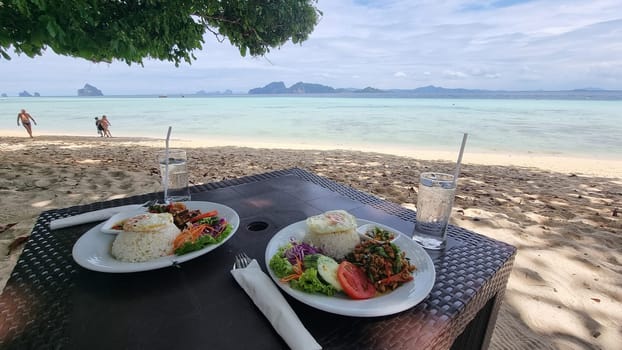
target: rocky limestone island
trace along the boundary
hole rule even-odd
[[[261,88],[256,88],[249,90],[249,94],[297,94],[320,93],[335,93],[336,91],[333,87],[317,84],[299,82],[287,88],[283,82],[273,82]]]
[[[283,82],[273,82],[263,87],[255,88],[249,90],[248,94],[323,94],[346,93],[360,92],[367,93],[381,93],[385,91],[369,87],[364,89],[344,88],[332,88],[334,87],[319,84],[299,82],[287,88]]]
[[[28,91],[24,90],[24,91],[19,93],[18,96],[21,97],[33,97],[33,94],[30,94]],[[38,92],[34,92],[34,97],[40,97],[40,94]]]
[[[288,93],[288,92],[287,88],[283,82],[272,82],[265,86],[260,88],[255,88],[252,89],[247,93],[252,94],[271,94]]]
[[[103,96],[103,95],[102,91],[91,85],[87,84],[85,84],[84,88],[80,89],[77,90],[78,94],[78,96]]]

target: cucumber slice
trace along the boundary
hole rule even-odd
[[[319,274],[321,278],[332,286],[338,291],[342,291],[342,287],[339,281],[337,276],[337,272],[339,265],[335,260],[327,256],[319,255],[317,259],[317,269]]]

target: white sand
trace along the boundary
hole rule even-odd
[[[525,154],[478,154],[470,152],[467,145],[452,221],[455,224],[516,246],[518,252],[491,344],[492,349],[618,349],[622,343],[622,290],[620,286],[622,267],[622,161]],[[40,211],[160,190],[159,174],[154,161],[155,147],[163,147],[163,140],[61,136],[36,136],[33,140],[23,137],[21,129],[20,137],[1,137],[0,144],[0,287],[3,287],[20,253],[20,245],[9,254],[8,247],[15,239],[29,234]],[[214,140],[204,142],[173,140],[170,145],[189,149],[191,182],[197,184],[292,167],[300,167],[410,208],[414,208],[418,173],[425,170],[452,171],[457,152],[416,150],[411,153],[387,149],[373,151],[386,153],[366,153],[353,150],[327,150],[329,147],[295,145],[265,144],[234,143],[240,147],[222,147],[233,142]]]

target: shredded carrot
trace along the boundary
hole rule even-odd
[[[284,277],[279,280],[282,282],[286,282],[299,279],[303,272],[303,264],[301,260],[297,257],[296,259],[296,263],[297,264],[293,265],[293,269],[294,273]]]
[[[192,238],[190,233],[191,232],[185,231],[181,233],[175,238],[173,245],[173,250],[177,249],[185,243],[187,242],[191,242]]]
[[[175,239],[173,243],[173,249],[175,250],[180,247],[187,242],[192,242],[196,241],[204,230],[206,225],[198,225],[193,227],[188,228],[181,232]]]
[[[208,217],[216,216],[218,215],[218,211],[216,210],[212,210],[214,211],[207,212],[199,215],[190,219],[190,222],[195,222]]]
[[[190,233],[193,238],[198,238],[200,235],[204,230],[206,225],[198,225],[189,228],[185,231],[191,232]]]

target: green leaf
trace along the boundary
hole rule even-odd
[[[54,38],[58,35],[57,34],[56,27],[54,22],[48,22],[46,27],[47,31],[53,39]]]
[[[60,1],[38,0],[0,0],[0,21],[2,28],[0,38],[1,56],[6,59],[10,46],[17,53],[25,53],[31,57],[41,53],[42,48],[51,47],[57,54],[110,61],[116,59],[130,63],[142,63],[142,58],[149,57],[171,61],[177,65],[184,61],[189,63],[197,59],[193,52],[203,49],[205,33],[215,34],[221,42],[225,36],[239,51],[242,56],[249,54],[253,56],[262,55],[290,40],[295,43],[303,42],[313,30],[322,13],[316,8],[317,0],[279,0],[261,1],[231,0],[225,1],[215,0],[162,1],[158,0],[132,1],[91,0],[87,1],[70,0]]]

